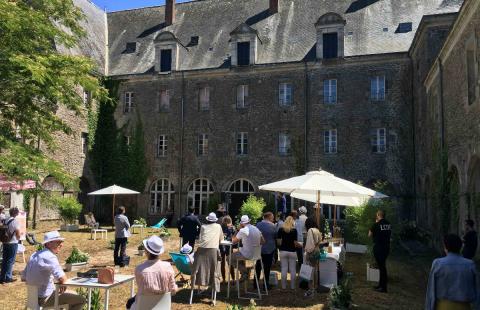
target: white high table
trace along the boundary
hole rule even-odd
[[[114,283],[110,284],[104,284],[98,283],[98,278],[83,278],[75,277],[77,278],[68,279],[65,283],[61,284],[56,283],[54,309],[59,309],[59,287],[61,286],[83,288],[88,288],[88,305],[87,309],[90,310],[91,308],[91,293],[92,289],[105,289],[105,293],[104,310],[109,310],[109,290],[114,287],[131,282],[131,297],[135,296],[134,295],[134,280],[136,278],[132,275],[114,275]]]

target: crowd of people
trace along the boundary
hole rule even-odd
[[[305,296],[311,296],[320,288],[313,276],[309,282],[300,284],[297,280],[297,273],[301,264],[306,264],[313,267],[317,264],[321,250],[325,245],[323,234],[315,219],[307,216],[307,209],[302,206],[298,210],[276,219],[272,212],[263,213],[263,219],[254,226],[248,215],[241,215],[238,228],[234,226],[231,217],[227,215],[224,208],[219,208],[217,213],[210,213],[202,224],[192,207],[178,222],[178,230],[182,239],[180,253],[186,256],[192,270],[192,284],[212,287],[216,292],[220,291],[220,276],[226,282],[226,263],[231,249],[221,244],[223,240],[227,240],[240,247],[232,253],[229,271],[232,279],[236,279],[235,268],[238,264],[239,281],[249,281],[252,269],[259,279],[263,263],[267,288],[272,288],[269,276],[274,263],[280,260],[281,280],[281,289],[287,289],[288,273],[290,277],[289,288],[293,290],[299,285],[306,290]],[[478,239],[473,220],[465,221],[465,234],[462,239],[456,235],[450,234],[444,237],[445,257],[433,261],[428,283],[425,310],[459,309],[471,309],[470,304],[480,308],[480,281],[475,264],[472,260],[476,254]],[[62,247],[64,240],[57,231],[46,232],[42,244],[45,248],[36,252],[31,256],[21,275],[23,281],[38,288],[38,302],[40,306],[52,306],[54,302],[54,281],[61,284],[68,280],[57,257]],[[136,295],[175,294],[178,288],[175,279],[175,273],[171,264],[160,259],[165,250],[162,239],[157,236],[152,236],[142,242],[148,259],[135,268],[135,277],[138,289]],[[391,225],[385,218],[385,213],[380,209],[376,214],[376,220],[369,233],[374,242],[373,253],[380,271],[380,281],[375,289],[380,292],[387,293],[387,277],[386,261],[390,251]],[[9,217],[5,217],[0,207],[0,220],[6,228],[6,238],[2,234],[3,256],[0,277],[1,284],[16,281],[12,276],[12,270],[20,235],[18,223],[15,219],[19,211],[15,207],[9,210]],[[115,265],[125,266],[128,262],[126,251],[127,240],[130,236],[130,224],[123,207],[119,207],[114,220],[115,226],[115,237],[114,260]],[[70,309],[81,309],[86,301],[83,297],[71,292],[67,292],[61,286],[59,298],[59,304],[68,304]],[[253,258],[260,254],[262,264],[258,261],[253,268],[247,268],[245,261]],[[136,309],[136,297],[127,300],[127,309]]]

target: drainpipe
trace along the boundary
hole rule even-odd
[[[308,152],[307,154],[308,148],[307,149],[308,143],[308,115],[309,93],[309,83],[308,68],[306,60],[304,63],[305,81],[305,95],[304,112],[305,116],[304,117],[304,172],[306,172],[308,168]]]
[[[179,188],[179,192],[178,205],[180,209],[179,216],[183,215],[182,199],[183,189],[183,181],[184,159],[184,126],[185,108],[184,110],[185,98],[185,78],[183,70],[182,72],[182,88],[181,93],[182,91],[181,100],[181,125],[180,148],[180,167]]]

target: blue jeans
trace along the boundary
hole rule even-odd
[[[12,280],[12,276],[13,266],[15,262],[16,255],[18,247],[18,243],[8,244],[10,243],[4,243],[3,246],[3,252],[0,277],[0,282],[7,282]]]

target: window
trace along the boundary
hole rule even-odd
[[[475,53],[473,49],[468,49],[466,53],[467,57],[467,68],[468,90],[468,103],[469,105],[473,104],[476,98],[476,89],[477,79],[476,66]]]
[[[198,155],[200,156],[204,156],[208,154],[208,134],[200,134],[198,137]]]
[[[338,56],[338,35],[335,31],[334,33],[324,33],[323,36],[323,57],[324,59],[333,58],[337,58]]]
[[[170,102],[171,92],[170,90],[163,90],[161,91],[160,92],[160,97],[159,110],[161,111],[165,111],[169,110],[170,106]]]
[[[248,85],[239,85],[237,86],[236,99],[236,105],[237,109],[242,109],[247,107],[247,103],[246,100],[248,96]]]
[[[396,31],[396,33],[407,33],[412,31],[412,22],[402,22],[404,23],[399,23],[398,27]]]
[[[160,72],[169,72],[171,71],[172,59],[172,50],[170,49],[162,49],[161,51],[160,58],[161,56],[160,63]]]
[[[373,153],[385,153],[386,151],[386,129],[384,128],[377,128],[372,131],[371,144]]]
[[[281,133],[279,136],[279,154],[282,155],[286,155],[290,154],[291,143],[290,138],[288,135],[289,134]]]
[[[324,93],[324,103],[327,104],[333,104],[337,102],[337,80],[333,79],[329,79],[331,80],[324,80],[323,86],[324,90],[323,95]]]
[[[231,183],[229,189],[229,193],[243,193],[241,194],[255,193],[255,190],[253,184],[249,181],[245,179],[239,179]]]
[[[83,92],[83,101],[84,105],[88,105],[91,101],[91,92],[86,90],[85,90]]]
[[[210,88],[208,87],[204,87],[199,90],[199,110],[202,111],[207,111],[209,110],[210,96]]]
[[[324,152],[328,154],[333,154],[337,152],[337,130],[335,129],[330,129],[332,130],[328,130],[324,131]]]
[[[237,152],[236,150],[237,155],[247,155],[248,153],[248,133],[246,132],[241,132],[237,134]]]
[[[385,99],[385,76],[376,76],[371,79],[371,92],[370,96],[372,101],[384,101]]]
[[[165,157],[167,154],[167,136],[165,135],[159,135],[157,141],[157,157]]]
[[[87,155],[88,149],[88,133],[82,132],[81,135],[82,152],[85,155]]]
[[[237,55],[238,63],[237,61],[238,66],[246,66],[250,65],[250,42],[238,42],[237,45]]]
[[[127,135],[123,137],[124,141],[124,144],[128,146],[130,145],[131,141],[131,137]]]
[[[292,105],[293,101],[292,94],[292,84],[290,83],[280,83],[279,86],[279,104],[282,106],[288,106]]]
[[[129,113],[133,110],[134,104],[134,93],[132,92],[126,92],[124,98],[124,113]]]
[[[172,183],[167,179],[159,179],[152,184],[150,189],[151,201],[149,210],[149,214],[153,215],[158,214],[164,214],[173,211],[174,196],[175,192]]]
[[[126,46],[124,53],[128,54],[129,53],[135,53],[136,51],[136,42],[128,42],[127,41]]]
[[[208,179],[197,179],[189,185],[188,196],[188,207],[195,207],[195,213],[199,214],[203,214],[208,212],[208,208],[209,200],[210,196],[214,193],[213,187],[211,183]]]

